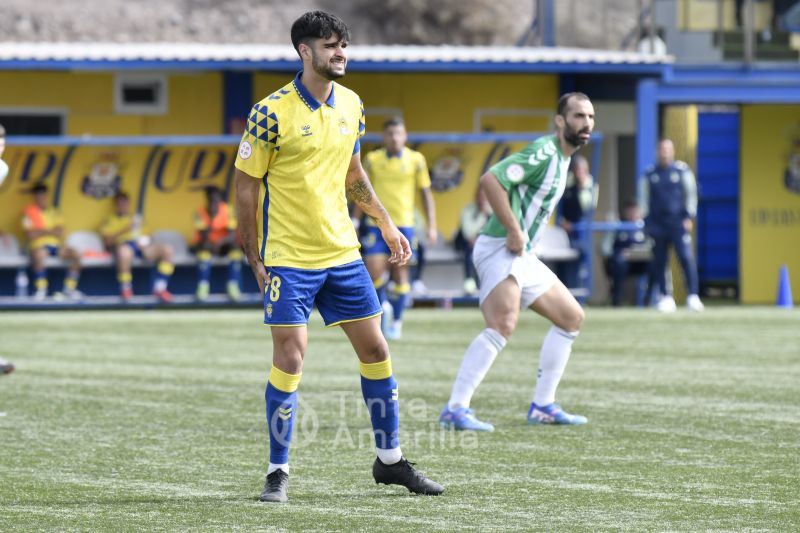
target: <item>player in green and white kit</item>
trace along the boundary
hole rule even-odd
[[[442,426],[464,430],[493,431],[493,426],[477,419],[470,406],[472,396],[517,325],[520,308],[529,308],[553,322],[541,348],[537,383],[527,421],[532,424],[585,424],[586,417],[565,413],[555,401],[555,392],[569,358],[573,342],[584,319],[584,310],[550,269],[532,253],[542,229],[546,225],[564,190],[571,155],[588,142],[594,126],[594,108],[586,94],[574,92],[563,95],[559,100],[555,118],[556,134],[543,137],[498,163],[481,177],[480,183],[494,211],[475,244],[473,258],[481,283],[480,302],[486,328],[470,343],[454,383],[451,396],[439,419]]]

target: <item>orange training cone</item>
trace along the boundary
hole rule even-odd
[[[789,309],[793,308],[793,300],[788,269],[787,265],[782,265],[779,272],[779,280],[776,301],[776,306],[783,308]]]

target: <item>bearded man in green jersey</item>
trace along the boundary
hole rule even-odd
[[[559,98],[555,119],[556,134],[542,137],[496,164],[480,178],[480,184],[490,203],[494,213],[482,230],[473,250],[473,260],[481,282],[480,303],[486,327],[469,345],[454,384],[451,396],[439,419],[442,426],[462,430],[493,431],[493,425],[478,420],[470,406],[472,396],[517,325],[520,309],[529,308],[547,319],[553,324],[546,336],[541,349],[537,383],[527,418],[529,424],[585,424],[586,417],[566,413],[555,401],[555,392],[569,358],[574,340],[584,319],[584,311],[563,283],[534,255],[534,247],[563,193],[572,154],[589,141],[594,125],[594,108],[586,94],[571,92]]]

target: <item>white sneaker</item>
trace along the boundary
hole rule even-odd
[[[385,301],[382,305],[383,314],[381,316],[381,330],[386,338],[390,333],[394,322],[393,308],[389,301]]]
[[[402,321],[394,321],[394,324],[386,331],[385,338],[388,340],[399,340],[402,336]]]
[[[696,312],[700,312],[704,311],[704,305],[699,298],[699,296],[695,294],[690,294],[692,295],[687,296],[686,305],[689,310]]]
[[[33,295],[33,299],[40,302],[45,300],[47,296],[47,290],[45,289],[37,289]]]
[[[411,294],[416,297],[427,296],[428,290],[424,283],[419,278],[412,283],[411,290]]]
[[[472,278],[466,278],[463,286],[463,290],[466,295],[473,296],[478,292],[477,282]]]
[[[676,311],[677,307],[675,301],[673,297],[669,295],[664,295],[659,301],[656,306],[656,308],[659,312],[666,313],[672,313]]]
[[[69,289],[64,291],[64,295],[69,299],[73,301],[79,301],[83,300],[85,296],[80,290],[76,289]]]

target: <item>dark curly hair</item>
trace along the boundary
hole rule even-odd
[[[321,11],[312,11],[304,14],[293,23],[291,30],[291,40],[295,49],[299,54],[299,46],[301,43],[306,44],[313,39],[327,39],[336,34],[343,42],[349,42],[350,38],[349,30],[345,23],[337,16]]]

